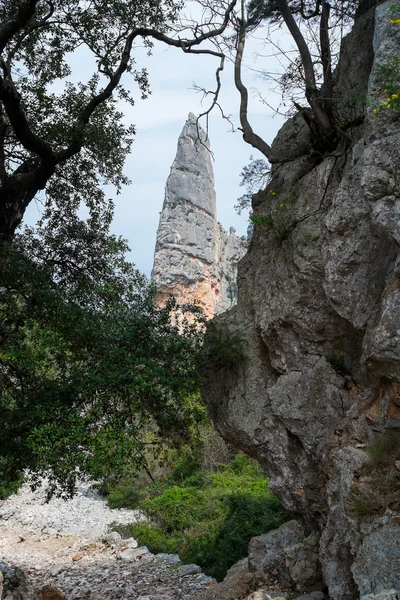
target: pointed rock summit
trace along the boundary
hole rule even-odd
[[[152,276],[160,291],[159,301],[162,305],[171,294],[183,302],[195,302],[202,308],[207,317],[211,317],[231,307],[236,300],[236,278],[238,261],[248,249],[246,240],[235,235],[234,227],[227,234],[217,221],[216,210],[216,198],[209,140],[204,130],[197,124],[195,115],[190,113],[178,141],[177,153],[166,184],[165,197],[158,228]]]

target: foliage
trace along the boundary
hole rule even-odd
[[[366,451],[369,457],[361,469],[359,481],[352,485],[348,510],[359,518],[368,518],[383,514],[388,508],[397,512],[400,508],[400,432],[394,429],[388,429],[384,432],[375,434],[366,447]]]
[[[239,198],[237,203],[234,208],[239,214],[246,209],[251,209],[251,204],[252,196],[258,191],[265,188],[270,178],[270,171],[268,163],[262,159],[255,159],[251,155],[249,165],[244,166],[240,175],[241,177],[240,186],[245,187],[246,193]]]
[[[178,307],[172,299],[163,309],[154,303],[155,291],[139,273],[124,260],[125,242],[98,230],[92,244],[100,253],[95,256],[71,234],[62,246],[61,238],[42,246],[40,238],[31,237],[26,233],[13,248],[3,248],[1,258],[0,325],[0,402],[2,417],[0,424],[0,456],[6,461],[8,474],[28,468],[35,472],[35,482],[42,473],[50,473],[50,493],[57,488],[66,493],[72,493],[78,475],[97,479],[106,473],[122,474],[127,461],[136,470],[145,462],[144,447],[161,439],[176,445],[185,442],[195,421],[202,416],[193,407],[192,396],[197,393],[197,378],[194,365],[201,338],[195,309]],[[95,236],[97,232],[87,222],[79,224],[78,230]],[[152,440],[148,439],[149,422],[152,424]]]
[[[147,69],[138,67],[133,53],[139,44],[151,53],[154,39],[187,52],[225,30],[233,6],[215,6],[211,3],[202,3],[202,21],[189,19],[178,22],[184,3],[180,0],[99,0],[4,0],[0,6],[0,50],[2,57],[0,84],[0,238],[8,242],[12,239],[28,205],[40,190],[46,189],[45,202],[45,220],[55,214],[75,214],[81,203],[85,203],[93,217],[98,207],[108,208],[103,185],[110,184],[118,191],[129,181],[123,171],[125,159],[131,148],[135,127],[125,119],[127,113],[120,101],[133,105],[136,98],[146,99],[150,93]]]
[[[7,498],[10,494],[16,493],[23,482],[23,474],[20,472],[14,470],[12,462],[6,457],[0,457],[0,500]]]
[[[267,195],[270,205],[268,214],[253,215],[249,218],[253,224],[258,225],[277,232],[282,239],[285,239],[296,223],[294,203],[294,198],[291,194],[284,197],[277,196],[275,192],[270,189]]]
[[[152,521],[132,525],[130,532],[140,543],[145,545],[153,552],[178,553],[183,562],[199,564],[206,573],[220,580],[224,577],[229,567],[247,554],[248,543],[251,537],[278,527],[289,517],[268,487],[268,478],[257,465],[243,454],[239,454],[228,464],[220,464],[218,470],[213,473],[206,472],[193,462],[185,477],[176,486],[176,472],[183,474],[178,462],[162,484],[164,489],[154,497],[146,498],[132,507],[141,509]]]
[[[245,348],[245,341],[242,335],[238,333],[233,334],[220,332],[215,325],[211,322],[208,326],[203,348],[200,355],[200,364],[203,368],[204,365],[211,364],[215,367],[220,368],[234,368],[241,362],[247,359]]]
[[[385,64],[379,66],[378,76],[384,87],[384,91],[387,95],[386,99],[380,101],[378,105],[373,109],[373,113],[376,114],[383,110],[398,110],[400,107],[400,56],[388,56]],[[389,9],[392,16],[389,23],[396,26],[400,25],[400,20],[398,17],[400,14],[400,10],[398,5],[392,5]]]

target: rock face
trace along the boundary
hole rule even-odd
[[[321,575],[318,558],[319,542],[319,534],[314,532],[306,538],[303,528],[297,521],[293,520],[284,524],[278,529],[263,535],[254,537],[250,540],[249,547],[248,565],[251,572],[263,572],[268,574],[277,570],[279,582],[291,590],[298,592],[308,592],[317,590],[322,587]]]
[[[159,300],[162,304],[171,295],[186,303],[197,303],[203,310],[206,316],[211,317],[231,307],[236,301],[236,290],[237,262],[246,253],[247,244],[246,240],[235,235],[234,227],[228,234],[216,220],[216,196],[214,188],[214,178],[208,139],[203,129],[197,128],[195,115],[190,113],[178,141],[177,153],[166,185],[165,198],[161,214],[157,237],[152,275],[153,280],[160,290]]]
[[[343,41],[340,62],[334,83],[341,121],[353,124],[345,129],[348,140],[347,149],[313,163],[308,156],[275,168],[268,189],[255,195],[253,205],[254,215],[269,215],[275,224],[273,230],[257,224],[248,253],[240,264],[238,277],[239,299],[237,306],[212,321],[225,339],[242,339],[242,360],[224,367],[221,362],[205,365],[202,375],[202,392],[220,434],[259,460],[269,475],[272,489],[304,527],[306,535],[320,534],[319,559],[330,596],[336,600],[400,589],[400,483],[394,448],[400,448],[400,152],[399,111],[373,111],[387,84],[381,76],[400,54],[400,27],[391,24],[390,1],[367,11],[358,18],[351,34]],[[309,134],[301,114],[286,123],[273,144],[276,150],[307,142]],[[373,467],[370,448],[379,441],[381,450]]]

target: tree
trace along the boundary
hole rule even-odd
[[[127,463],[138,469],[146,465],[146,447],[167,443],[176,445],[185,443],[195,422],[201,415],[193,401],[198,385],[194,364],[201,340],[198,313],[194,307],[178,307],[172,299],[163,309],[156,306],[152,287],[125,259],[126,243],[82,221],[61,231],[59,239],[46,237],[46,231],[18,236],[11,247],[3,246],[1,251],[0,336],[0,484],[15,479],[23,469],[31,469],[37,482],[42,474],[50,476],[50,494],[57,490],[69,494],[73,493],[77,477],[101,478],[106,475],[121,476]],[[91,248],[96,248],[98,254],[87,256],[86,236],[91,236]]]
[[[111,183],[118,189],[126,180],[123,174],[124,159],[131,145],[134,128],[124,124],[117,103],[117,98],[133,103],[132,93],[122,84],[124,74],[130,74],[136,83],[143,99],[149,92],[147,69],[137,69],[133,54],[134,46],[139,39],[151,51],[153,41],[157,40],[190,53],[218,54],[213,49],[197,47],[222,33],[227,25],[236,0],[227,5],[204,4],[204,20],[200,23],[189,21],[179,23],[178,18],[183,4],[178,0],[82,0],[3,0],[0,10],[0,239],[8,243],[12,239],[28,205],[40,190],[46,189],[47,216],[56,207],[62,212],[74,209],[85,201],[92,211],[106,201],[100,184]],[[95,70],[86,82],[75,83],[69,62],[71,55],[85,49],[84,61]]]
[[[262,153],[270,164],[290,162],[302,156],[312,153],[320,156],[327,152],[332,152],[342,143],[346,144],[346,135],[340,124],[334,87],[333,68],[335,64],[332,48],[332,33],[350,25],[357,11],[361,11],[368,0],[334,0],[330,3],[326,0],[251,0],[247,2],[241,0],[239,8],[231,14],[230,23],[234,33],[230,37],[220,36],[217,41],[219,50],[230,56],[234,66],[234,81],[240,97],[239,118],[244,141]],[[310,129],[312,148],[303,145],[286,152],[274,152],[270,144],[254,131],[251,125],[248,112],[249,94],[242,76],[243,61],[246,39],[258,29],[272,24],[280,27],[284,25],[290,34],[298,52],[298,58],[291,60],[291,68],[283,76],[284,86],[294,77],[301,88],[308,107],[304,107],[294,101],[295,108],[300,111]],[[220,86],[217,86],[211,108],[217,104]],[[308,27],[310,34],[308,38],[305,32]],[[330,22],[333,14],[334,21]]]

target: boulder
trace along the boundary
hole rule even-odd
[[[251,538],[249,545],[249,555],[248,559],[249,569],[251,572],[260,571],[267,572],[273,569],[281,568],[284,563],[284,548],[295,545],[304,535],[304,530],[297,521],[293,520],[284,524],[278,529],[262,535]]]
[[[400,527],[389,525],[381,527],[377,524],[378,528],[372,531],[364,537],[361,545],[357,553],[356,558],[352,566],[352,573],[362,596],[368,596],[372,593],[377,599],[386,590],[400,590]]]
[[[11,568],[0,562],[0,573],[2,580],[0,586],[2,589],[2,593],[1,597],[7,600],[42,600],[42,599],[38,591],[34,589],[32,585],[28,581],[23,571],[17,567]]]

